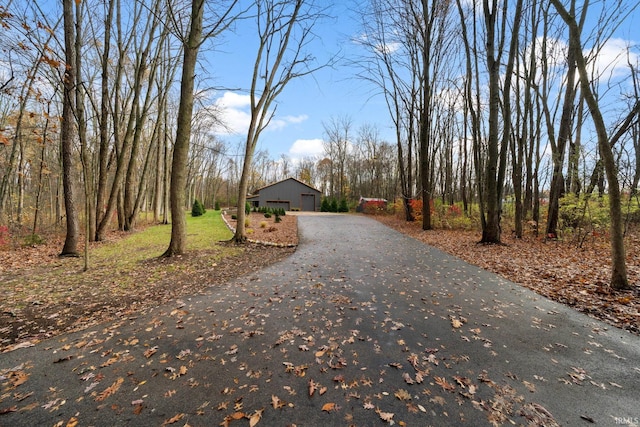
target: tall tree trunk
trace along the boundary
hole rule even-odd
[[[116,169],[107,203],[96,230],[96,240],[103,240],[113,214],[118,209],[119,229],[126,229],[126,216],[122,209],[124,205],[124,194],[119,194],[123,190],[122,186],[134,143],[136,142],[134,137],[137,114],[136,106],[138,105],[143,87],[141,83],[146,69],[149,52],[148,43],[142,51],[138,51],[134,66],[134,82],[130,104],[131,108],[126,118],[122,121],[122,107],[119,94],[125,66],[128,61],[126,57],[129,44],[132,43],[132,38],[124,42],[121,27],[121,8],[118,2],[116,22],[118,29],[118,39],[119,57],[112,90],[114,95],[113,133],[116,150]],[[152,21],[148,22],[144,34],[153,33],[157,25],[157,20],[155,17]],[[123,136],[120,135],[122,123],[126,123]]]
[[[576,128],[575,137],[570,140],[569,145],[568,166],[567,187],[568,191],[576,195],[580,193],[582,186],[579,173],[579,164],[581,148],[581,133],[584,116],[584,101],[582,96],[579,97],[577,116],[574,122],[577,124]]]
[[[61,153],[63,168],[63,181],[66,222],[66,237],[60,256],[78,256],[77,248],[79,236],[79,222],[74,190],[75,181],[74,176],[73,151],[74,122],[73,103],[75,80],[74,15],[73,8],[74,0],[63,0],[63,14],[66,64],[63,79],[63,109],[61,131]]]
[[[567,79],[559,128],[557,142],[554,146],[552,143],[552,149],[553,174],[550,189],[546,233],[546,237],[553,237],[557,236],[557,230],[559,215],[559,201],[563,196],[565,192],[565,179],[563,173],[565,154],[567,143],[570,140],[573,126],[573,118],[574,104],[576,95],[575,82],[576,71],[575,48],[571,45],[580,34],[575,35],[569,34],[569,45],[567,60]],[[575,11],[575,1],[571,2],[571,14],[573,15]]]
[[[422,72],[420,78],[421,90],[421,104],[418,108],[419,114],[419,156],[420,178],[422,202],[422,230],[432,230],[431,211],[431,185],[432,181],[430,177],[431,162],[430,155],[431,121],[431,80],[430,76],[431,58],[431,30],[434,17],[429,15],[428,0],[421,0],[423,29],[421,29],[422,35],[421,57],[422,63]]]
[[[84,106],[85,98],[82,76],[82,63],[81,59],[82,51],[82,2],[76,2],[75,39],[75,111],[75,116],[77,124],[77,130],[80,143],[82,168],[84,188],[85,204],[85,224],[84,267],[84,271],[87,271],[89,266],[89,243],[93,225],[92,218],[92,175],[91,161],[87,146],[87,130]]]
[[[98,226],[102,220],[105,213],[106,195],[108,180],[109,133],[109,116],[110,112],[109,95],[109,72],[110,58],[111,30],[115,0],[109,0],[107,4],[107,10],[104,22],[104,35],[103,46],[104,50],[101,59],[101,97],[99,127],[99,139],[98,180],[96,194],[96,198],[94,234],[93,239],[98,241]]]
[[[18,196],[17,205],[16,220],[18,224],[22,224],[22,218],[24,206],[25,181],[24,177],[25,169],[25,160],[24,137],[20,136],[18,140],[19,153],[18,156],[18,165],[17,184]]]
[[[504,74],[505,78],[503,94],[501,102],[499,82],[500,76],[500,57],[503,52],[503,47],[506,28],[506,8],[502,9],[495,0],[489,6],[489,0],[484,0],[483,4],[486,28],[486,56],[489,79],[489,131],[487,145],[487,162],[485,171],[486,217],[486,223],[482,233],[481,243],[501,243],[501,218],[503,190],[506,172],[506,156],[512,131],[511,126],[510,96],[512,75],[517,47],[522,8],[522,0],[518,0],[515,6],[515,13],[511,36],[511,43],[509,47],[507,64]],[[502,39],[497,43],[496,37],[497,23],[497,16],[501,9],[503,13],[500,35]],[[499,112],[502,104],[503,115],[502,139],[500,139],[499,124]]]
[[[165,132],[163,120],[163,108],[161,103],[157,118],[160,131],[157,137],[155,160],[156,160],[155,182],[154,189],[155,187],[154,196],[154,215],[153,213],[154,222],[159,222],[162,208],[163,195],[164,193],[163,189],[164,153]]]
[[[170,167],[171,167],[170,158],[172,156],[170,148],[170,144],[168,120],[168,111],[165,109],[163,124],[164,124],[163,152],[163,178],[162,189],[163,193],[162,202],[162,224],[169,224],[170,198],[170,182],[171,178],[170,176],[171,172]]]
[[[459,150],[462,156],[460,166],[460,171],[461,175],[460,180],[460,190],[461,198],[463,206],[463,213],[467,216],[469,212],[469,204],[467,194],[467,178],[468,156],[467,144],[468,138],[468,127],[467,118],[468,111],[465,109],[463,114],[465,118],[462,125],[463,127],[463,136],[459,144],[460,145]]]
[[[142,173],[140,172],[138,154],[141,148],[141,138],[146,126],[152,99],[154,79],[159,77],[157,73],[163,52],[164,40],[168,34],[167,26],[157,38],[156,31],[159,21],[154,17],[148,36],[147,45],[140,60],[140,72],[136,72],[136,87],[142,87],[144,78],[148,79],[145,98],[142,105],[136,104],[132,111],[134,119],[134,125],[133,140],[124,185],[125,195],[124,199],[125,213],[125,231],[134,230],[143,194],[142,189],[146,180],[146,173],[149,157],[149,152],[145,157],[146,161]],[[150,60],[151,64],[150,70],[147,74],[147,59],[154,43],[157,43],[160,47],[156,49],[155,54]],[[153,15],[157,16],[160,2],[156,2],[156,10]],[[169,88],[164,88],[165,93],[161,93],[160,97],[167,97],[166,92]],[[157,130],[157,121],[154,126],[154,135]]]
[[[108,100],[108,91],[111,90],[113,98],[112,130],[116,169],[110,189],[108,190],[109,171],[110,167],[108,144],[109,135],[106,121],[101,123],[100,176],[98,180],[99,184],[98,194],[103,194],[98,201],[100,205],[97,211],[95,240],[100,241],[104,240],[112,217],[116,211],[119,200],[119,195],[124,169],[124,153],[128,152],[126,141],[122,142],[120,125],[123,105],[120,98],[121,84],[123,79],[126,51],[122,28],[122,9],[119,0],[111,0],[115,3],[118,58],[113,83],[110,88],[103,85],[108,82],[109,66],[111,59],[107,57],[102,57],[102,92],[101,117],[107,118],[110,111]],[[105,43],[111,43],[107,39],[105,33]],[[110,14],[114,6],[110,4]],[[107,95],[105,98],[105,87],[107,87]],[[107,149],[103,152],[103,147]],[[109,51],[105,50],[105,54]]]
[[[484,176],[485,207],[481,208],[485,211],[486,221],[482,231],[481,243],[501,243],[501,228],[500,224],[501,208],[501,195],[498,191],[499,133],[498,122],[499,118],[500,100],[499,80],[500,76],[500,62],[496,57],[496,16],[498,12],[497,0],[493,0],[492,6],[489,5],[489,0],[483,0],[484,13],[486,29],[486,55],[489,83],[489,98],[488,102],[489,116],[489,131],[487,145],[487,158]]]
[[[457,8],[460,16],[462,37],[465,54],[465,59],[466,77],[464,83],[464,96],[466,111],[468,112],[472,137],[472,152],[478,199],[478,204],[480,207],[480,218],[482,229],[485,229],[487,222],[486,215],[483,207],[485,206],[484,171],[484,159],[480,152],[481,148],[481,134],[480,111],[475,107],[481,105],[480,100],[478,61],[472,61],[473,52],[478,51],[476,39],[476,16],[474,7],[474,13],[470,20],[472,22],[474,39],[472,45],[467,30],[467,26],[463,23],[467,22],[462,5],[462,0],[456,0]],[[469,178],[469,187],[471,187],[471,175]],[[475,87],[475,100],[474,97],[474,85]],[[473,65],[475,62],[475,69]]]
[[[553,172],[550,188],[546,233],[547,237],[556,237],[559,218],[560,199],[564,196],[566,190],[565,179],[563,172],[565,161],[565,153],[567,149],[567,145],[571,143],[574,120],[575,104],[577,93],[576,83],[577,69],[575,54],[576,47],[570,44],[580,39],[581,32],[588,8],[588,1],[583,5],[579,24],[574,28],[569,28],[569,46],[567,58],[567,71],[566,84],[561,116],[558,130],[557,143],[551,145],[552,150]],[[571,0],[570,15],[575,16],[575,0]],[[546,109],[547,121],[550,122],[549,113]],[[571,33],[577,30],[577,34]]]
[[[610,140],[597,98],[592,90],[588,73],[586,61],[583,55],[579,29],[578,25],[573,15],[566,10],[559,0],[552,0],[554,6],[569,28],[570,39],[570,46],[575,56],[582,94],[591,113],[598,139],[598,146],[609,187],[609,204],[612,266],[610,283],[611,287],[618,290],[631,288],[628,281],[624,241],[624,226],[622,218],[621,199],[621,193],[617,173],[617,168],[611,144],[615,143],[625,130],[623,126]],[[640,110],[639,102],[625,121],[629,127],[633,118]]]
[[[195,78],[195,69],[202,36],[202,26],[205,0],[192,0],[192,7],[190,27],[187,39],[184,43],[180,96],[180,102],[178,111],[176,135],[174,146],[171,170],[170,198],[171,214],[171,238],[169,246],[162,256],[167,257],[184,254],[186,247],[185,191],[187,166],[191,132],[191,122],[193,113]]]
[[[40,159],[38,171],[38,179],[36,195],[34,218],[33,223],[32,232],[33,236],[37,233],[40,215],[40,204],[42,192],[45,164],[45,156],[47,145],[49,124],[50,120],[50,114],[51,102],[48,102],[45,122],[42,137],[42,144],[40,152]]]

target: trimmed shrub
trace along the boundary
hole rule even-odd
[[[328,199],[326,197],[322,199],[321,204],[321,212],[329,212],[330,210],[330,203]]]
[[[218,200],[217,202],[216,200],[214,209],[217,211],[221,210],[220,202]]]
[[[249,201],[245,202],[245,214],[249,215],[251,211],[251,207],[249,202],[247,202]]]
[[[267,226],[267,222],[265,221],[261,221],[260,224],[260,228],[266,228]]]
[[[347,202],[348,201],[344,198],[343,197],[340,201],[337,211],[343,213],[349,212],[349,208]]]
[[[192,210],[191,213],[193,217],[195,217],[202,216],[205,212],[204,206],[201,203],[198,199],[195,199],[192,206]]]

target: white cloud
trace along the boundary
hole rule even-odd
[[[285,116],[281,118],[277,117],[273,118],[266,130],[269,131],[269,130],[273,131],[282,129],[291,124],[296,124],[301,123],[308,119],[308,115],[300,115],[298,116]]]
[[[632,51],[629,51],[630,41],[618,38],[613,38],[608,40],[599,51],[595,59],[594,64],[595,72],[599,75],[606,73],[614,77],[618,77],[628,75],[629,71],[628,61],[634,64],[638,62],[638,55]]]
[[[377,44],[375,47],[377,51],[383,54],[392,54],[398,51],[399,51],[402,46],[400,42],[388,42],[390,43],[382,44]]]
[[[219,111],[220,121],[223,125],[216,128],[214,132],[218,134],[231,135],[239,135],[246,134],[250,121],[250,96],[227,91],[220,97],[214,101],[215,107]],[[292,124],[302,123],[308,119],[307,115],[302,114],[295,116],[291,115],[280,117],[274,117],[265,131],[271,131],[280,130]]]
[[[385,37],[390,37],[390,39],[383,42],[377,37],[371,37],[366,33],[362,33],[351,38],[352,43],[363,46],[369,49],[373,48],[374,51],[381,54],[392,54],[401,49],[402,47],[402,43],[398,41],[394,41],[394,39],[398,38],[397,35],[391,34],[385,35]]]
[[[293,158],[299,158],[321,156],[324,154],[324,148],[322,139],[297,139],[292,145],[289,150],[289,155]]]
[[[287,122],[296,124],[297,123],[301,123],[307,120],[308,119],[308,115],[302,114],[304,115],[292,116],[285,116],[284,118]]]
[[[250,95],[243,95],[228,91],[223,94],[223,96],[217,99],[216,102],[217,105],[223,108],[237,108],[248,107],[250,104]]]
[[[225,92],[222,96],[214,101],[215,106],[220,115],[219,120],[223,125],[217,126],[213,131],[218,134],[229,135],[246,134],[250,120],[250,115],[249,111],[250,99],[249,95],[242,95],[231,92]]]

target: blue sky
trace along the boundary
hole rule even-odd
[[[376,93],[376,88],[355,77],[356,69],[343,63],[334,67],[320,70],[311,76],[293,80],[277,100],[277,112],[271,124],[261,135],[258,150],[267,150],[272,158],[276,159],[284,154],[294,159],[309,156],[318,156],[322,154],[323,122],[346,116],[352,120],[352,135],[363,124],[374,124],[379,130],[381,139],[394,143],[394,133],[385,102],[382,96]],[[208,73],[207,84],[220,88],[240,88],[245,90],[219,90],[214,93],[212,101],[222,109],[222,118],[232,131],[217,134],[231,148],[244,144],[248,119],[248,97],[246,89],[250,86],[251,71],[256,51],[250,48],[255,42],[256,36],[252,30],[255,24],[251,19],[237,25],[235,31],[226,35],[214,48],[203,51],[202,64]],[[358,38],[360,31],[359,25],[353,16],[352,5],[356,2],[348,0],[335,0],[328,13],[333,17],[318,23],[315,29],[318,37],[313,46],[313,52],[320,64],[339,54],[352,60],[359,47],[352,40]],[[639,15],[637,10],[625,22],[603,50],[597,62],[599,67],[605,67],[617,58],[619,69],[628,73],[626,58],[619,56],[629,40],[636,43],[640,42],[640,32],[633,25]],[[599,2],[592,2],[589,17],[595,19]],[[326,0],[318,0],[328,5]]]
[[[354,69],[340,63],[334,67],[321,69],[312,75],[292,80],[277,100],[276,114],[271,124],[261,135],[257,150],[267,150],[272,158],[278,158],[282,154],[295,158],[322,155],[323,122],[329,122],[331,118],[347,116],[352,119],[354,133],[361,124],[376,124],[383,139],[393,142],[391,124],[383,97],[374,94],[375,88],[355,78]],[[214,50],[203,51],[204,60],[202,64],[213,72],[206,83],[219,88],[242,88],[246,91],[220,89],[214,93],[214,102],[223,109],[223,121],[236,132],[222,132],[217,135],[231,146],[244,143],[248,118],[248,96],[246,90],[249,86],[255,51],[247,47],[255,43],[256,36],[252,32],[253,21],[247,21],[236,28],[235,32],[227,34]],[[348,9],[348,3],[344,1],[330,7],[329,12],[333,17],[318,23],[315,29],[318,36],[314,43],[313,52],[319,65],[338,55],[348,56],[357,46],[349,40],[357,34],[359,30]]]

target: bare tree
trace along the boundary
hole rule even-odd
[[[75,182],[73,162],[74,112],[74,105],[75,71],[75,41],[73,0],[63,0],[63,20],[66,64],[63,79],[63,108],[61,132],[61,145],[63,169],[64,196],[67,227],[65,241],[60,256],[78,256],[77,248],[79,237],[79,220],[74,186]]]
[[[295,174],[298,180],[303,182],[312,186],[317,186],[316,180],[317,174],[316,162],[313,158],[309,157],[304,157],[298,161],[295,167]]]
[[[62,77],[57,72],[62,61],[51,57],[48,44],[54,39],[61,20],[49,26],[43,25],[44,38],[30,27],[30,20],[25,9],[24,14],[12,13],[2,13],[2,22],[5,33],[2,42],[3,52],[7,52],[7,59],[3,62],[10,67],[10,75],[2,84],[0,95],[0,104],[2,108],[0,115],[0,129],[13,132],[11,137],[0,134],[0,143],[3,149],[8,149],[8,153],[3,150],[7,157],[2,161],[3,167],[0,173],[0,218],[4,218],[8,197],[12,191],[12,183],[18,183],[19,202],[17,220],[21,222],[22,206],[24,195],[24,166],[30,162],[25,157],[24,139],[28,133],[24,131],[33,115],[29,113],[30,105],[42,103],[42,95],[37,86],[40,76],[47,76],[53,86],[61,85]],[[16,73],[24,74],[25,79],[15,79]],[[10,119],[12,126],[7,126]],[[43,16],[42,22],[46,22]],[[37,9],[34,14],[38,15]],[[6,8],[10,6],[10,1]],[[11,44],[7,43],[11,39]]]
[[[409,0],[400,2],[389,0],[369,0],[367,12],[362,15],[362,24],[365,34],[359,41],[367,52],[364,59],[359,62],[363,71],[358,75],[379,87],[385,97],[390,114],[396,129],[398,169],[406,219],[413,220],[414,216],[410,202],[416,192],[416,175],[418,179],[419,193],[423,201],[422,224],[424,229],[431,229],[431,218],[430,201],[433,197],[438,152],[445,141],[452,140],[449,127],[438,124],[438,116],[445,111],[448,99],[440,93],[446,87],[444,71],[453,64],[447,62],[452,40],[451,2],[430,2],[426,0]],[[417,171],[414,156],[417,151],[418,156]]]
[[[627,274],[624,241],[624,228],[622,219],[621,194],[613,148],[616,143],[630,127],[640,113],[640,101],[636,103],[629,113],[612,135],[608,132],[598,100],[593,91],[587,68],[587,64],[582,50],[583,46],[580,37],[579,25],[572,11],[568,11],[559,0],[551,0],[554,6],[569,28],[570,47],[573,51],[580,79],[580,86],[595,126],[598,142],[598,147],[605,171],[609,192],[609,209],[610,219],[612,271],[610,284],[613,289],[631,289]]]
[[[634,164],[635,166],[632,179],[630,194],[630,198],[637,197],[638,193],[638,186],[640,182],[640,120],[638,120],[631,128],[634,153]],[[638,64],[633,64],[628,61],[629,68],[632,78],[632,85],[633,91],[631,97],[632,101],[636,103],[640,101],[640,77],[638,74]]]
[[[250,121],[246,139],[243,166],[239,186],[237,208],[237,225],[234,237],[235,242],[246,242],[245,219],[245,206],[253,155],[261,133],[269,124],[275,113],[274,102],[292,80],[311,74],[326,65],[313,66],[315,59],[313,55],[304,51],[315,37],[313,30],[314,26],[323,16],[323,11],[317,7],[313,1],[303,0],[256,0],[257,35],[259,39],[253,70],[250,91]]]
[[[343,116],[339,117],[331,117],[328,122],[322,123],[326,139],[323,141],[324,151],[331,161],[329,165],[330,169],[330,189],[329,193],[330,197],[334,197],[340,199],[347,197],[346,191],[346,167],[349,149],[352,142],[351,132],[353,125],[353,119],[348,116]]]
[[[237,16],[233,14],[238,0],[233,0],[223,13],[219,15],[213,26],[207,33],[203,35],[203,23],[205,0],[192,0],[189,21],[189,28],[185,37],[181,38],[184,54],[183,60],[180,93],[180,103],[178,111],[177,125],[171,169],[170,200],[172,232],[169,246],[162,256],[167,257],[184,254],[186,246],[185,193],[187,164],[190,144],[194,97],[195,77],[195,69],[199,50],[204,40],[218,35],[223,31],[234,21]]]
[[[141,132],[145,129],[151,94],[150,90],[158,61],[150,55],[158,56],[161,51],[162,39],[167,36],[164,30],[159,38],[161,43],[154,44],[160,20],[157,12],[161,4],[161,0],[153,0],[153,4],[147,5],[139,4],[133,11],[136,24],[127,34],[121,29],[121,5],[116,1],[116,17],[118,57],[115,68],[115,75],[111,86],[113,94],[111,119],[112,119],[114,145],[112,153],[106,152],[104,145],[108,136],[103,133],[107,124],[101,119],[101,142],[97,196],[98,202],[96,220],[96,240],[103,240],[116,208],[118,213],[120,228],[126,230],[132,228],[134,205],[133,196],[135,180],[133,174],[137,172],[137,163]],[[111,155],[115,158],[114,173],[108,195],[105,186],[109,179],[109,167],[105,165]],[[127,81],[126,70],[132,66],[132,82],[126,90],[122,87]],[[103,64],[105,60],[110,61],[106,48],[101,58],[103,72],[108,65]],[[145,85],[149,62],[152,62],[151,77]],[[129,57],[129,51],[133,48],[133,58]],[[103,74],[102,83],[104,92],[105,78]],[[101,118],[105,114],[102,105]],[[110,8],[106,19],[110,19]],[[153,52],[152,46],[156,48]]]
[[[552,122],[549,116],[549,107],[544,107],[547,117],[549,141],[552,153],[553,173],[550,190],[546,231],[546,236],[556,237],[559,217],[559,201],[565,191],[565,180],[563,172],[567,144],[570,140],[573,128],[574,106],[577,94],[576,79],[576,70],[577,66],[575,56],[576,47],[571,44],[579,41],[588,8],[584,5],[578,25],[574,29],[570,28],[570,32],[578,30],[578,34],[569,34],[569,47],[567,51],[567,66],[565,90],[561,116],[556,140]],[[575,0],[571,0],[570,12],[573,16],[576,11]]]

